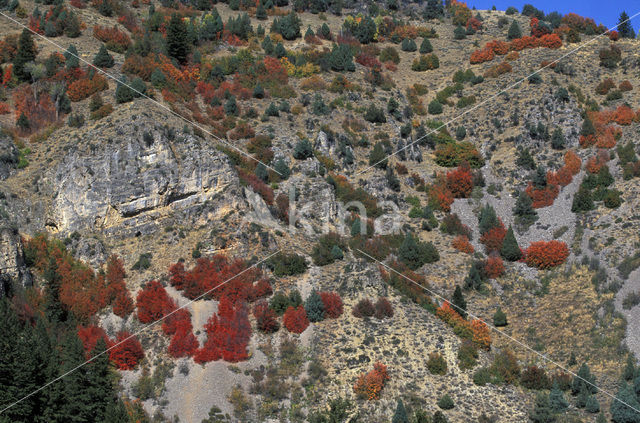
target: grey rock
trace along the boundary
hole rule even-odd
[[[26,266],[23,251],[21,239],[17,231],[14,227],[7,225],[6,221],[1,223],[0,230],[0,296],[2,296],[12,289],[12,284],[17,284],[26,287],[33,285],[33,280],[31,275]]]

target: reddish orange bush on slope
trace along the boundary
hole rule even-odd
[[[563,263],[569,256],[569,250],[566,243],[554,240],[547,242],[543,241],[533,242],[525,252],[525,262],[531,267],[536,267],[540,269],[544,269],[557,266]]]
[[[388,374],[387,368],[388,367],[379,362],[375,362],[373,370],[358,377],[358,378],[353,388],[357,396],[363,399],[371,400],[375,400],[379,399],[380,394],[386,383],[390,378]]]
[[[296,308],[289,306],[285,312],[283,317],[283,321],[284,325],[290,332],[299,334],[303,332],[309,325],[309,321],[306,314],[304,307],[300,306]]]

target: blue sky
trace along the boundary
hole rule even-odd
[[[636,0],[617,0],[609,2],[604,2],[601,0],[529,0],[525,1],[517,0],[466,0],[469,7],[475,6],[478,9],[490,9],[494,4],[498,10],[506,10],[507,7],[514,6],[521,12],[523,5],[528,3],[539,9],[547,13],[555,10],[562,14],[571,12],[576,13],[582,16],[593,18],[597,24],[601,23],[609,28],[617,24],[620,13],[625,10],[630,17],[636,13],[640,12],[640,3]],[[640,28],[640,15],[630,20],[637,33]]]

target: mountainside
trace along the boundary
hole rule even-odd
[[[385,2],[326,0],[193,1],[113,0],[0,1],[0,391],[1,422],[414,422],[640,422],[640,326],[636,325],[640,308],[640,170],[637,136],[640,131],[640,45],[625,14],[611,31],[590,18],[535,9],[477,10],[457,1]]]

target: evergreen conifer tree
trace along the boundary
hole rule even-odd
[[[392,418],[392,423],[409,423],[409,419],[407,413],[407,412],[401,399],[398,399],[396,409],[394,414]]]
[[[463,295],[462,290],[459,285],[456,285],[452,298],[451,304],[455,307],[452,308],[465,319],[467,316],[467,303]]]
[[[551,140],[552,144],[551,145],[553,149],[557,150],[561,150],[565,148],[565,146],[566,142],[562,131],[560,128],[556,128],[553,133],[552,136]]]
[[[109,68],[114,65],[114,59],[109,53],[104,44],[102,44],[98,52],[94,58],[93,63],[96,67]]]
[[[519,25],[517,21],[514,20],[508,30],[507,38],[510,40],[517,39],[522,37],[522,33]]]
[[[493,316],[493,320],[494,326],[498,327],[502,327],[507,325],[508,324],[506,315],[499,306]]]
[[[625,10],[620,15],[618,23],[617,30],[621,38],[631,38],[631,39],[635,38],[635,33],[628,16]]]
[[[550,404],[552,412],[556,413],[560,413],[567,409],[569,405],[564,396],[564,394],[560,388],[557,382],[554,382],[551,390],[549,396]]]
[[[529,416],[530,420],[534,423],[549,423],[555,421],[555,419],[551,407],[549,396],[543,393],[539,393],[536,398],[535,406]]]
[[[428,38],[424,38],[420,46],[419,52],[422,54],[425,54],[433,52],[433,48]]]
[[[174,13],[171,17],[166,32],[166,46],[168,55],[176,59],[181,64],[185,63],[190,50],[188,29],[181,17],[177,14]]]
[[[36,48],[29,30],[25,28],[22,32],[18,42],[18,49],[13,60],[13,74],[21,81],[29,81],[30,76],[25,69],[25,64],[34,61],[37,55]]]
[[[519,260],[522,256],[522,251],[521,251],[514,234],[513,228],[510,225],[505,236],[500,253],[503,258],[509,261],[515,261]]]
[[[312,290],[309,296],[305,302],[304,307],[308,318],[310,322],[318,322],[324,320],[324,304],[319,294],[316,290]]]

